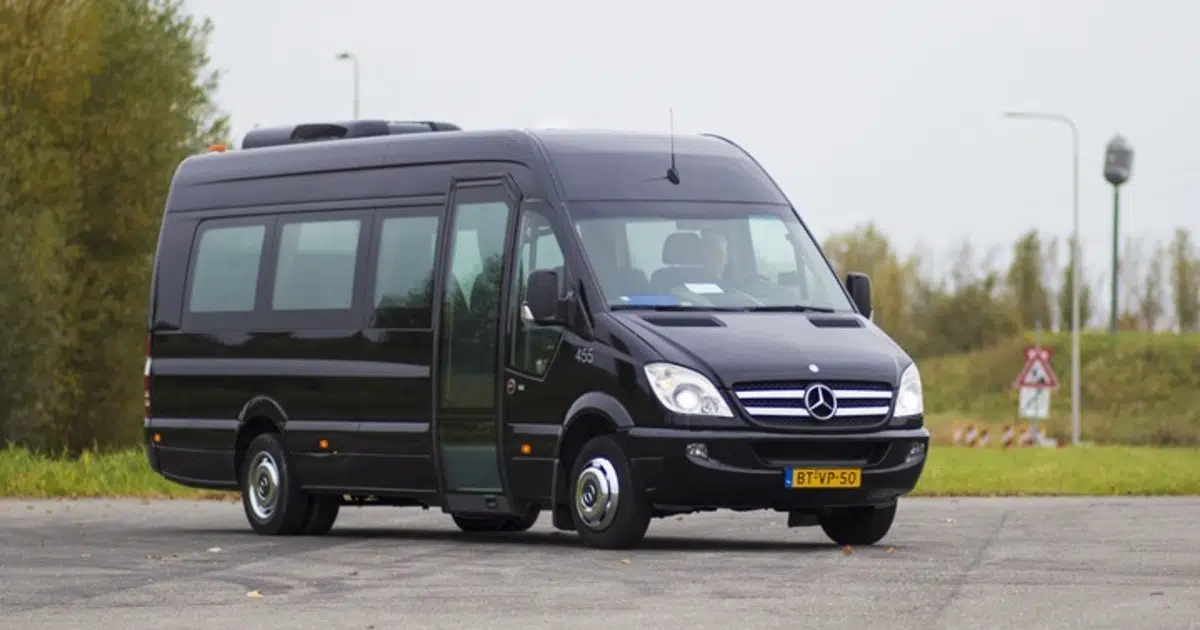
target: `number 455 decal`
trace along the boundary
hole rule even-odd
[[[577,362],[585,364],[593,363],[594,357],[593,349],[589,347],[581,347],[576,349],[575,354],[575,358]]]

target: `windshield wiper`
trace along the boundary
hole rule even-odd
[[[836,312],[834,308],[812,305],[795,304],[791,305],[771,305],[749,306],[741,309],[750,312],[811,312],[832,313]]]
[[[669,311],[681,312],[685,311],[706,312],[811,312],[832,313],[836,312],[834,308],[810,305],[752,305],[738,306],[659,304],[647,303],[649,304],[617,304],[611,305],[611,310],[636,310]]]
[[[645,303],[647,304],[614,304],[609,307],[613,310],[642,310],[665,311],[703,311],[726,310],[742,310],[740,309],[728,309],[728,308],[699,305],[661,304]]]

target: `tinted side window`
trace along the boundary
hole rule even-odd
[[[202,224],[200,236],[197,241],[192,272],[191,288],[187,308],[191,313],[247,313],[255,310],[257,282],[266,232],[264,224],[206,227]]]
[[[519,306],[525,302],[526,285],[532,272],[538,270],[556,270],[560,277],[560,296],[566,280],[564,260],[561,244],[548,219],[541,211],[525,207],[522,211],[518,233],[517,256],[510,309],[511,350],[509,366],[526,373],[541,377],[546,373],[562,338],[562,326],[543,327],[524,320],[520,315]]]
[[[283,223],[280,231],[272,310],[349,310],[353,302],[356,265],[361,227],[360,219],[326,219]]]
[[[376,269],[373,306],[376,318],[375,326],[381,328],[431,328],[431,320],[435,251],[440,219],[435,216],[393,216],[382,219],[379,230],[379,245]]]

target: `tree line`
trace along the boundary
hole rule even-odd
[[[180,0],[11,0],[0,3],[0,233],[4,241],[0,251],[0,444],[12,442],[38,450],[68,451],[135,443],[141,431],[141,378],[149,278],[160,218],[172,172],[182,159],[227,135],[227,119],[216,110],[212,98],[218,76],[208,69],[206,46],[211,24],[189,16]]]
[[[930,274],[928,253],[902,253],[870,222],[824,239],[823,246],[838,272],[860,270],[872,275],[876,312],[873,320],[915,356],[926,357],[977,350],[1030,330],[1071,330],[1073,262],[1068,239],[1058,239],[1033,229],[1012,243],[1010,264],[1003,267],[991,263],[991,252],[982,253],[968,240],[952,250],[948,274]],[[1127,238],[1118,260],[1118,329],[1122,331],[1200,332],[1200,254],[1188,228],[1180,227],[1166,240]],[[1080,328],[1108,330],[1109,322],[1108,278],[1105,274],[1093,275],[1086,265],[1080,265]]]

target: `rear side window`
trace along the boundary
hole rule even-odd
[[[438,216],[390,216],[381,221],[374,293],[374,305],[377,327],[422,329],[431,327],[433,276],[439,220]]]
[[[278,257],[272,302],[272,310],[349,310],[353,302],[356,264],[362,222],[358,218],[285,223],[280,231]]]
[[[257,283],[266,231],[265,225],[239,225],[235,226],[203,228],[196,249],[188,311],[195,313],[245,313],[255,310]]]

